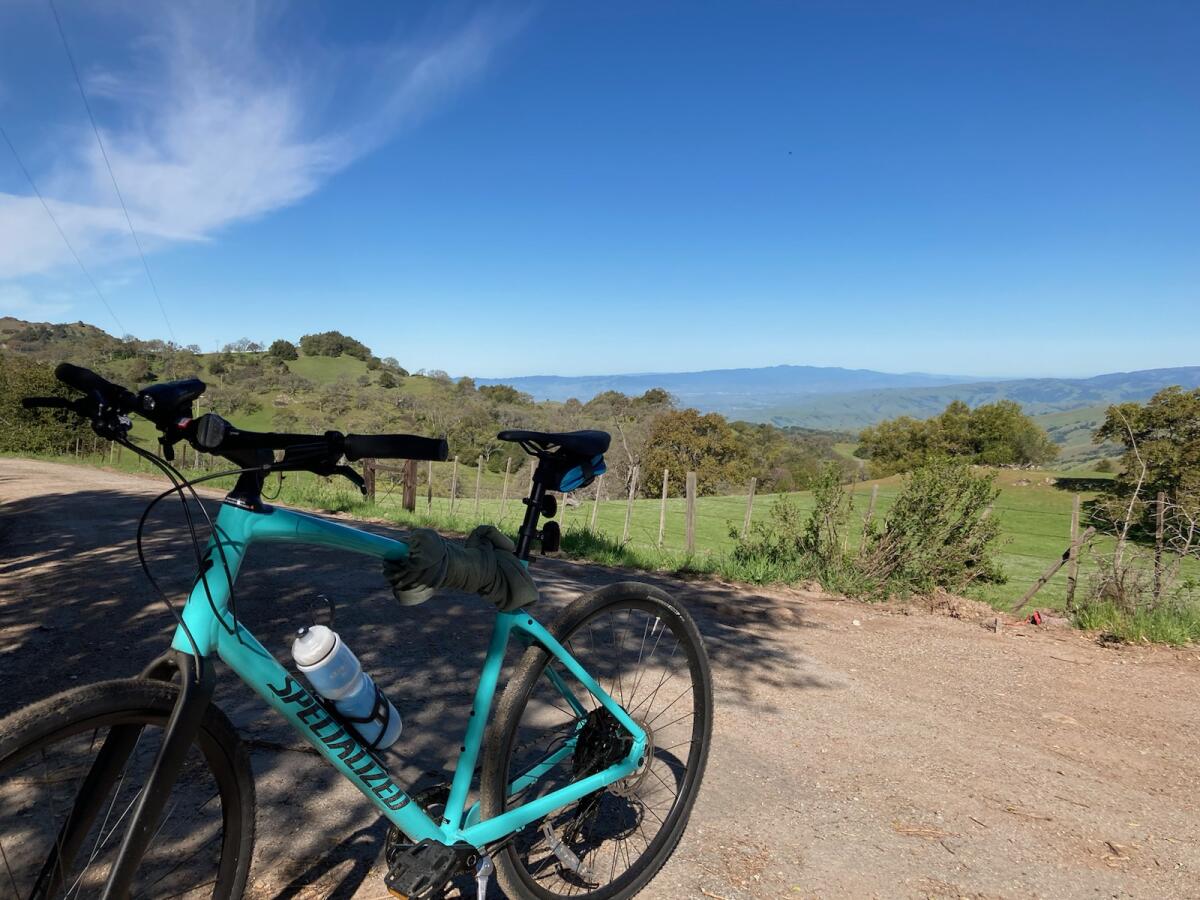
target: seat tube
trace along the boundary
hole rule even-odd
[[[531,543],[537,536],[537,530],[543,502],[545,495],[545,486],[541,478],[539,462],[539,470],[534,474],[532,491],[529,497],[525,499],[526,509],[523,521],[518,536],[516,555],[523,561],[529,561]]]

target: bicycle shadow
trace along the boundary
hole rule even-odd
[[[65,688],[109,678],[133,676],[167,647],[175,623],[141,573],[132,538],[146,502],[162,488],[148,480],[146,489],[66,491],[4,502],[0,515],[0,681],[7,687],[0,699],[0,716]],[[336,603],[335,627],[404,716],[404,733],[387,757],[396,781],[413,793],[450,777],[495,613],[477,596],[451,595],[414,608],[397,605],[373,561],[321,548],[263,545],[250,550],[238,583],[239,615],[265,646],[286,664],[293,631],[323,613],[322,593]],[[373,874],[382,876],[381,854],[386,825],[368,802],[220,664],[216,701],[250,743],[258,795],[258,845],[252,875],[255,897],[350,896]],[[759,593],[742,593],[712,582],[682,582],[666,577],[547,559],[533,567],[544,596],[534,610],[547,623],[581,591],[624,580],[650,581],[686,601],[707,645],[717,684],[718,718],[723,704],[769,705],[768,691],[836,688],[804,664],[781,631],[810,627],[801,607],[791,607],[781,618],[776,600]],[[194,554],[177,505],[164,502],[151,518],[145,543],[148,559],[168,596],[180,603],[194,571]],[[400,531],[371,523],[368,529],[398,536]],[[718,765],[723,746],[717,743],[710,765]]]

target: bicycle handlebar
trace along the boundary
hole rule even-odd
[[[93,426],[107,438],[128,430],[128,420],[121,417],[134,412],[153,422],[164,434],[164,447],[184,438],[198,450],[224,456],[244,465],[253,457],[247,451],[282,450],[287,454],[280,466],[332,469],[343,455],[351,462],[368,457],[444,461],[449,457],[447,440],[403,434],[369,435],[345,435],[334,430],[318,435],[242,431],[214,412],[192,419],[190,402],[206,388],[202,382],[192,379],[148,388],[136,394],[87,369],[65,362],[55,368],[56,379],[88,396],[73,401],[56,397],[32,397],[21,400],[25,408],[66,408],[93,420]]]
[[[124,413],[132,411],[137,407],[137,397],[132,392],[103,378],[90,370],[64,362],[56,367],[54,374],[59,381],[83,393],[95,396],[105,404],[115,408]]]

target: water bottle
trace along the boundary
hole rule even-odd
[[[322,624],[300,629],[292,645],[293,659],[317,693],[332,703],[342,718],[349,722],[368,745],[380,751],[398,741],[402,727],[401,717],[393,705],[378,689],[369,675],[364,672],[359,661],[337,633]]]

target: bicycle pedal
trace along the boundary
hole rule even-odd
[[[421,900],[432,897],[448,884],[453,876],[465,870],[475,859],[477,851],[468,844],[462,843],[450,846],[426,838],[417,844],[396,848],[388,862],[389,870],[385,878],[385,885],[391,894],[404,900]]]

